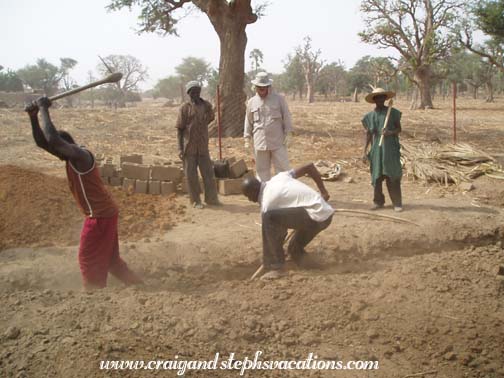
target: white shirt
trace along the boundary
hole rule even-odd
[[[249,137],[253,136],[254,146],[255,150],[276,150],[283,146],[286,135],[292,131],[292,124],[291,115],[284,97],[271,91],[264,99],[257,94],[249,100],[247,104],[244,128],[244,137]]]
[[[302,207],[306,209],[311,219],[317,222],[322,222],[328,219],[334,213],[334,209],[322,198],[321,194],[293,177],[293,170],[286,172],[282,172],[276,175],[268,181],[263,184],[259,196],[259,202],[261,206],[261,212],[264,213],[268,211],[277,209]]]

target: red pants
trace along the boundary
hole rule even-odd
[[[102,288],[106,286],[108,272],[126,284],[137,284],[143,282],[137,275],[128,268],[127,264],[120,258],[119,253],[118,233],[117,229],[118,219],[118,215],[108,218],[86,218],[81,234],[78,259],[85,289],[86,288]]]

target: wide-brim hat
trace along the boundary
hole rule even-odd
[[[387,100],[391,99],[391,98],[395,97],[396,93],[392,91],[386,91],[385,89],[379,88],[375,88],[374,90],[365,97],[365,101],[369,103],[375,103],[374,99],[376,96],[385,95]]]
[[[273,81],[266,72],[261,72],[256,75],[256,77],[250,82],[254,85],[260,87],[267,87],[272,85]]]
[[[201,88],[201,83],[198,81],[191,81],[187,83],[185,87],[185,88],[187,94],[191,89],[196,87]]]

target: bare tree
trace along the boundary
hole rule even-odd
[[[104,76],[114,72],[120,72],[124,75],[121,81],[116,84],[118,89],[117,94],[117,103],[119,107],[124,107],[126,94],[130,92],[137,92],[139,83],[146,80],[148,77],[147,70],[136,57],[129,55],[110,55],[103,58],[100,57],[101,62],[98,66],[98,71]]]
[[[245,53],[247,41],[246,28],[249,24],[255,23],[264,10],[266,3],[261,3],[252,9],[251,0],[110,0],[109,9],[116,10],[125,7],[130,8],[136,5],[141,6],[140,21],[140,32],[160,32],[164,34],[176,34],[176,23],[187,14],[181,11],[192,4],[197,9],[206,14],[218,36],[220,41],[220,51],[219,78],[222,96],[221,101],[223,131],[225,136],[242,136],[246,96],[244,90]],[[182,12],[181,17],[175,17],[178,11]]]
[[[412,108],[433,108],[431,95],[432,75],[431,65],[436,61],[447,57],[456,40],[451,32],[458,11],[462,8],[462,0],[361,0],[361,10],[365,15],[366,30],[358,34],[364,42],[377,45],[382,48],[394,48],[401,56],[404,64],[401,69],[415,85],[418,89],[419,95],[416,102],[412,103]]]
[[[307,87],[307,95],[308,103],[314,103],[314,97],[315,85],[319,74],[324,64],[324,61],[320,59],[321,51],[320,49],[313,51],[311,42],[311,38],[308,36],[304,38],[304,44],[300,46],[296,49],[296,54],[300,60],[301,64],[303,68]]]

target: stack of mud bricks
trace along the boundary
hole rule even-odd
[[[226,159],[229,166],[229,178],[223,179],[219,179],[218,182],[219,193],[222,195],[226,195],[241,194],[241,188],[243,180],[248,177],[254,177],[254,172],[248,169],[246,164],[243,159],[237,161],[233,156],[232,158]]]
[[[120,157],[120,165],[121,169],[117,169],[110,158],[100,165],[100,170],[103,181],[113,186],[121,186],[125,190],[137,193],[159,195],[168,195],[176,192],[177,184],[182,180],[182,170],[177,167],[157,164],[152,166],[144,164],[142,155],[135,154],[133,155],[124,155]]]

